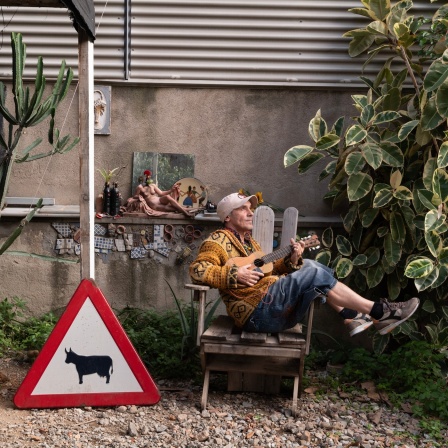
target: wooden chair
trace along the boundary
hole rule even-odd
[[[306,338],[302,333],[300,323],[294,328],[281,333],[249,333],[237,328],[229,316],[218,316],[208,329],[204,330],[204,322],[207,292],[211,289],[205,285],[186,284],[184,287],[192,291],[194,300],[198,301],[198,330],[197,343],[200,348],[200,355],[204,378],[201,409],[206,409],[211,371],[228,373],[228,390],[273,393],[279,393],[282,377],[294,377],[294,384],[291,410],[294,416],[297,410],[297,399],[301,392],[305,357],[309,351],[314,306],[309,307]],[[272,209],[261,205],[255,210],[253,236],[260,244],[264,253],[271,253],[273,248],[274,216]],[[290,239],[296,237],[298,216],[298,211],[294,208],[288,208],[284,213],[280,248],[290,245]]]

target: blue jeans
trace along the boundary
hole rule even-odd
[[[333,270],[313,260],[305,259],[301,269],[280,278],[269,288],[267,293],[260,302],[243,327],[244,331],[257,332],[280,332],[294,326],[303,319],[312,301],[317,297],[321,295],[325,295],[336,285],[337,281],[333,275]]]

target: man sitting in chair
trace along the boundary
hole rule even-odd
[[[374,302],[362,297],[334,277],[331,269],[313,260],[301,258],[305,247],[304,242],[291,240],[291,254],[274,262],[272,274],[265,275],[250,264],[233,263],[231,259],[238,257],[247,257],[252,253],[261,250],[260,246],[252,237],[254,209],[257,204],[256,196],[244,196],[237,193],[232,193],[221,200],[217,206],[217,213],[224,227],[211,233],[201,246],[197,258],[190,266],[190,275],[193,281],[219,289],[221,297],[226,306],[227,312],[238,327],[250,332],[279,332],[295,326],[305,315],[311,303],[316,297],[324,295],[328,304],[340,314],[352,336],[374,325],[381,335],[387,334],[410,317],[419,306],[419,298],[413,298],[405,302],[390,302],[384,299],[378,302]]]

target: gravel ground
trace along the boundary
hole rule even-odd
[[[219,381],[211,384],[208,409],[201,412],[199,407],[201,388],[189,383],[158,381],[162,399],[158,404],[151,406],[123,406],[107,408],[79,408],[20,410],[15,408],[12,401],[15,391],[23,379],[29,365],[18,363],[12,359],[2,358],[0,362],[0,423],[0,444],[1,448],[18,447],[99,447],[149,447],[221,447],[225,448],[240,447],[268,448],[331,447],[339,448],[354,447],[370,448],[377,447],[448,447],[448,434],[445,432],[445,442],[435,442],[421,431],[418,420],[402,410],[393,409],[367,384],[365,393],[314,395],[315,388],[311,386],[303,393],[297,417],[292,417],[289,408],[291,395],[289,391],[276,396],[266,396],[248,393],[226,393],[220,389]],[[313,372],[311,379],[325,373]]]

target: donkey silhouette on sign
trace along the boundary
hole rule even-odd
[[[71,348],[68,352],[65,348],[66,358],[65,363],[71,363],[75,364],[79,379],[79,384],[83,384],[83,376],[97,373],[101,377],[106,377],[106,383],[110,383],[110,376],[113,372],[113,365],[112,358],[108,356],[84,356],[76,354]]]

